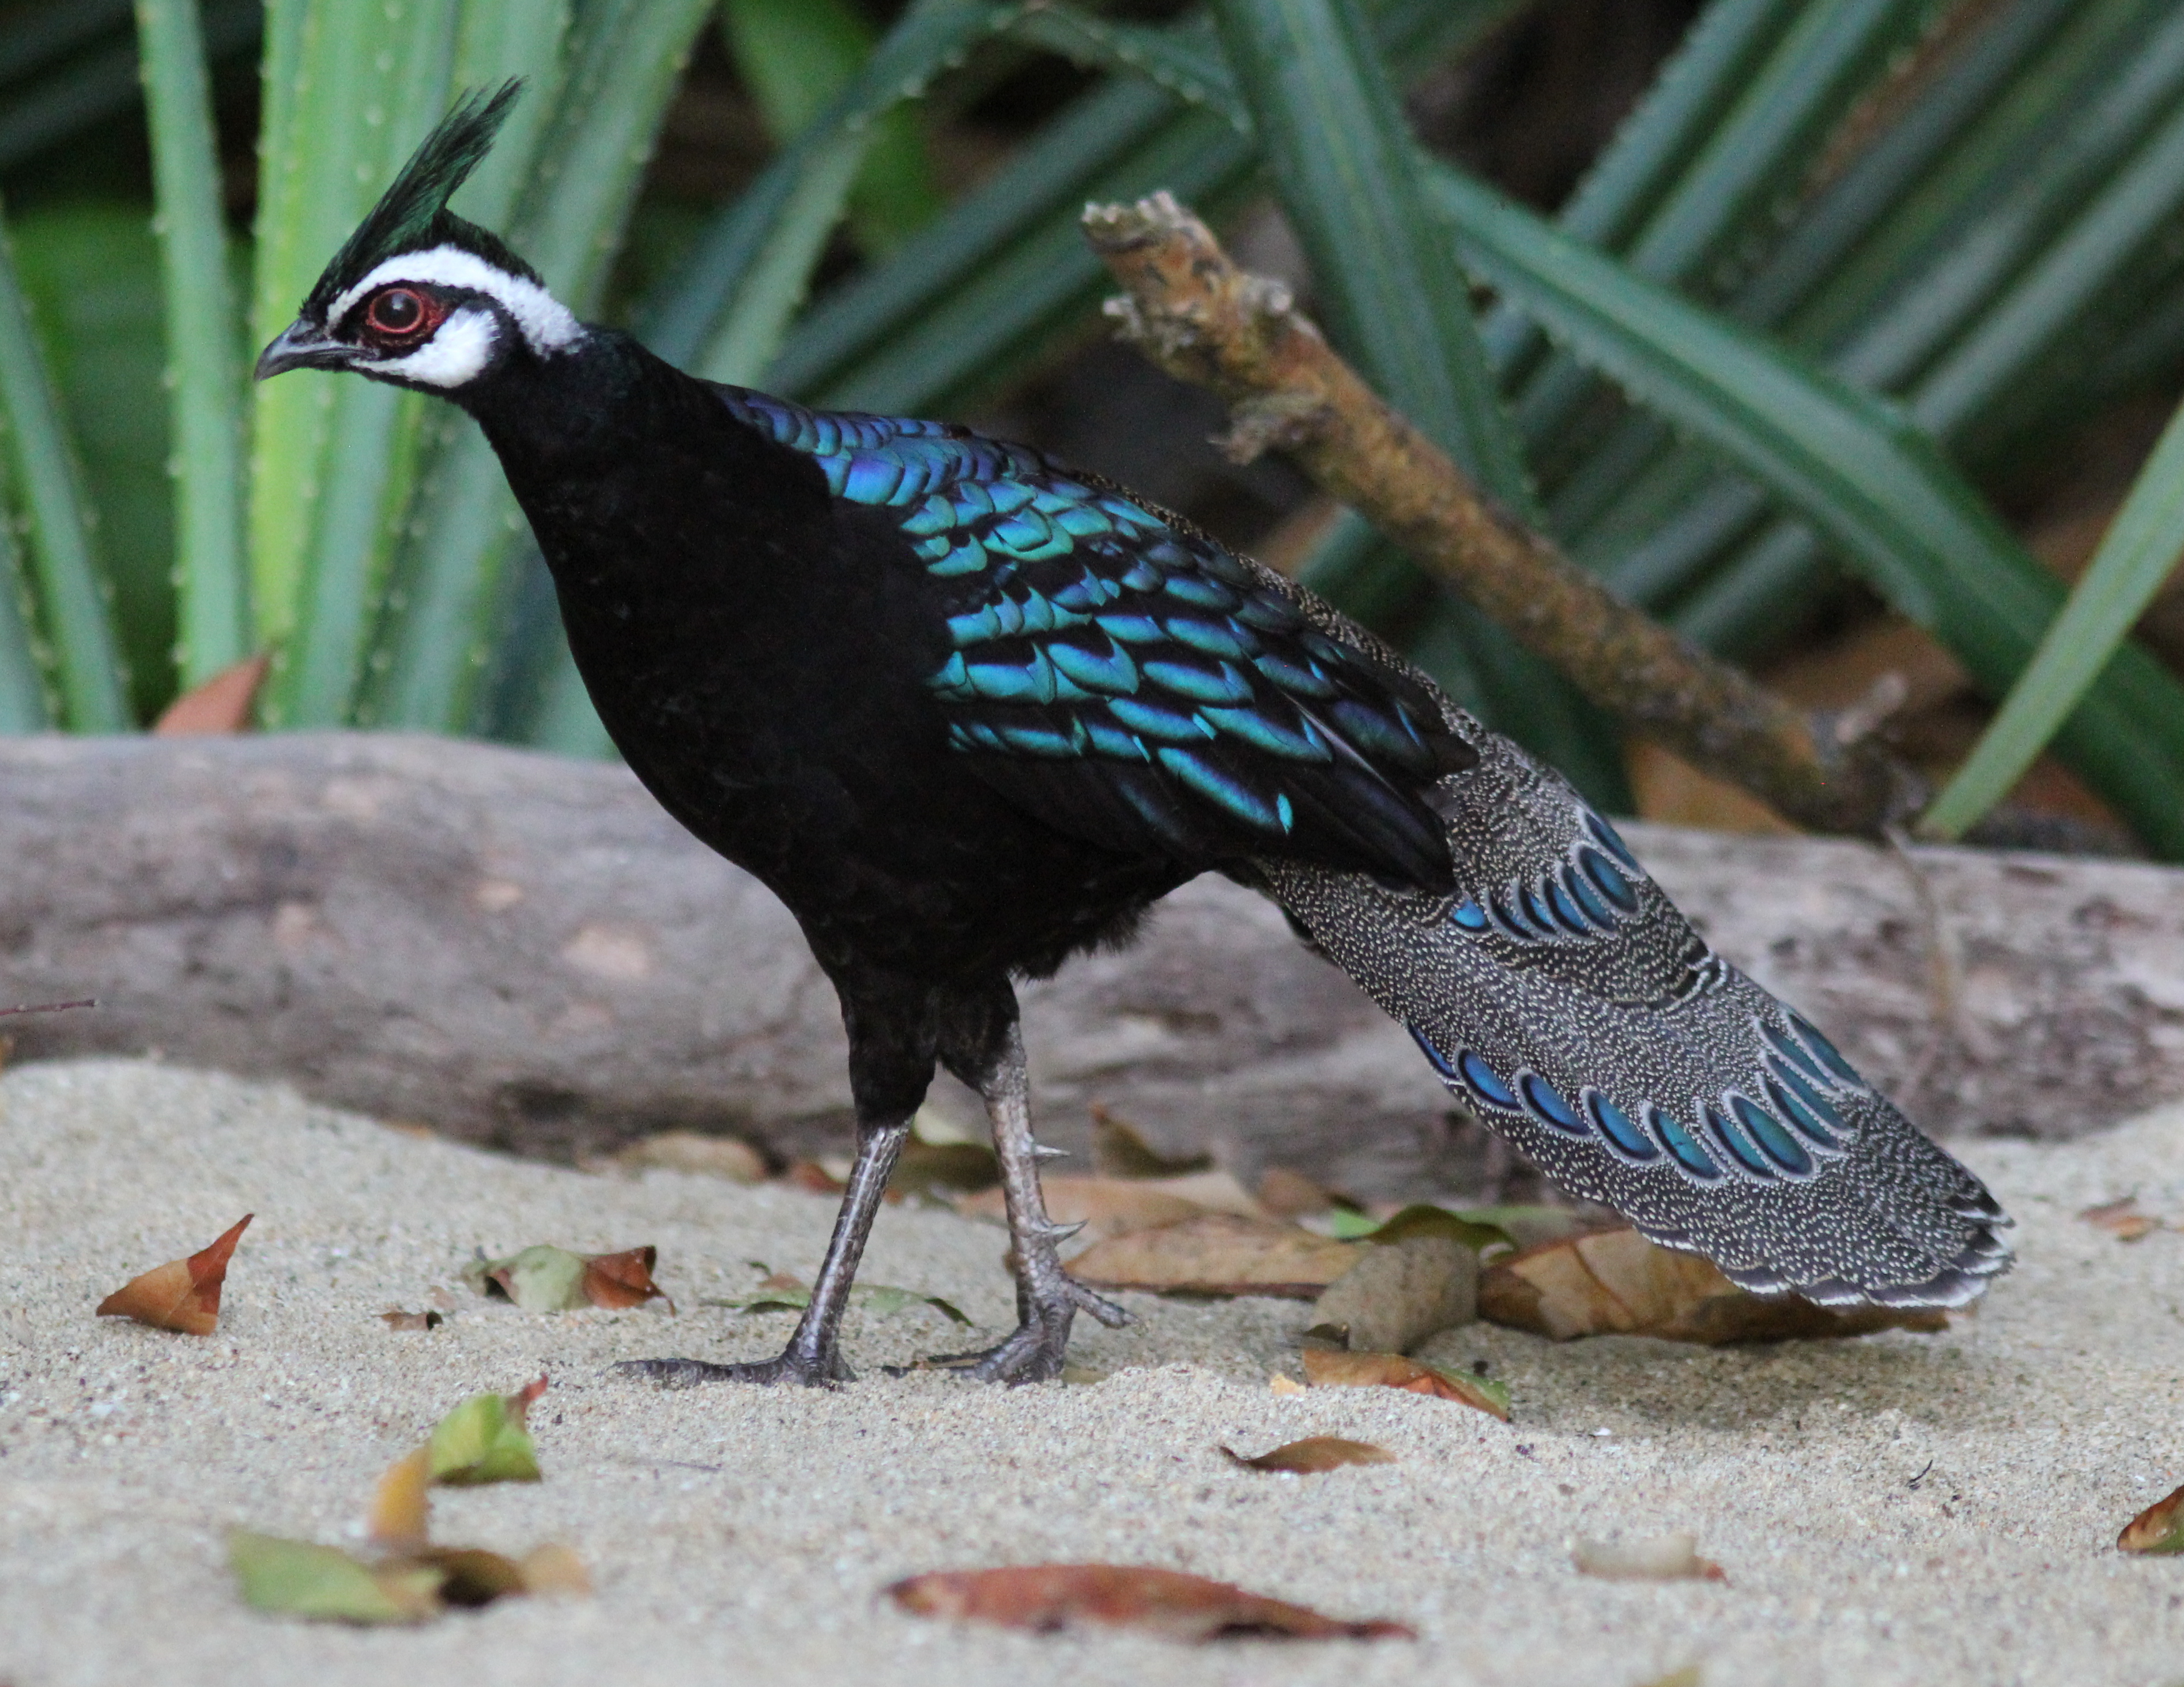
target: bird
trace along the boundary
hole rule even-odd
[[[607,732],[636,777],[691,834],[764,882],[790,910],[840,999],[857,1133],[855,1156],[811,1302],[783,1353],[761,1363],[646,1358],[620,1368],[665,1384],[841,1382],[840,1318],[889,1177],[938,1069],[980,1094],[993,1131],[1017,1276],[1017,1327],[990,1348],[921,1361],[983,1380],[1027,1384],[1060,1375],[1077,1315],[1120,1326],[1126,1310],[1068,1275],[1044,1200],[1016,989],[1085,951],[1127,944],[1161,897],[1206,871],[1272,898],[1299,937],[1404,1027],[1448,1091],[1571,1194],[1608,1205],[1657,1244],[1706,1256],[1736,1284],[1829,1306],[1962,1306],[2010,1264],[2007,1216],[1976,1177],[1921,1133],[1810,1022],[1708,948],[1607,819],[1562,777],[1469,715],[1398,652],[1295,582],[1107,478],[951,423],[827,410],[682,373],[617,328],[581,322],[501,239],[448,209],[520,92],[515,83],[466,92],[421,145],[256,363],[259,380],[296,368],[343,370],[452,401],[482,427],[549,569],[574,660]]]

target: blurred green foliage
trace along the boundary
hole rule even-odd
[[[822,403],[930,413],[991,398],[1091,331],[1105,279],[1075,229],[1083,203],[1167,188],[1217,218],[1271,194],[1301,240],[1329,331],[1383,390],[1620,591],[1717,650],[1762,649],[1853,576],[1941,640],[2008,710],[1933,824],[1952,836],[1977,820],[2051,741],[2161,855],[2184,860],[2184,686],[2128,636],[2184,540],[2168,444],[2070,602],[1975,490],[1976,482],[2129,393],[2170,388],[2184,363],[2184,23],[2172,0],[1714,0],[1557,216],[1540,218],[1418,144],[1403,98],[1525,8],[1522,0],[1208,0],[1154,26],[1087,4],[918,0],[899,10],[842,0],[88,0],[0,33],[0,165],[145,103],[159,239],[139,203],[42,203],[12,219],[1,284],[0,730],[114,730],[149,719],[176,690],[259,648],[275,654],[268,725],[395,724],[603,753],[521,523],[474,427],[412,397],[318,375],[248,389],[248,354],[283,324],[331,250],[459,88],[522,74],[532,92],[460,209],[504,231],[580,311],[610,310],[686,367]],[[1306,576],[1606,802],[1624,799],[1615,727],[1352,516],[1330,528]],[[637,248],[611,289],[650,153],[687,58],[710,29],[727,49],[774,150],[746,190],[703,216],[667,207],[638,220]],[[952,195],[933,146],[943,115],[1043,54],[1092,72],[1090,83]],[[233,227],[212,123],[214,79],[256,51],[263,98],[255,225]]]

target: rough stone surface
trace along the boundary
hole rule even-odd
[[[1422,1234],[1368,1248],[1353,1267],[1322,1293],[1313,1308],[1314,1323],[1340,1326],[1347,1331],[1347,1346],[1357,1351],[1405,1353],[1427,1338],[1469,1323],[1476,1317],[1480,1272],[1478,1255],[1447,1236]]]

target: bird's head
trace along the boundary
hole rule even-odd
[[[329,263],[292,325],[266,347],[255,365],[258,380],[297,368],[343,369],[390,383],[454,397],[520,351],[542,359],[567,350],[584,337],[584,327],[547,291],[536,272],[493,234],[448,210],[448,201],[486,155],[521,85],[512,81],[493,92],[467,95],[422,142],[379,202]]]

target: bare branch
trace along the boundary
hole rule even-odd
[[[1107,304],[1123,334],[1170,375],[1214,391],[1231,406],[1232,427],[1222,443],[1240,462],[1271,448],[1290,454],[1323,489],[1351,507],[1632,728],[1756,794],[1795,821],[1817,830],[1877,836],[1924,802],[1923,782],[1861,731],[1809,717],[1622,600],[1485,495],[1444,452],[1379,398],[1332,349],[1280,284],[1238,270],[1203,224],[1166,192],[1133,204],[1088,207],[1084,221],[1089,240],[1128,293]]]

